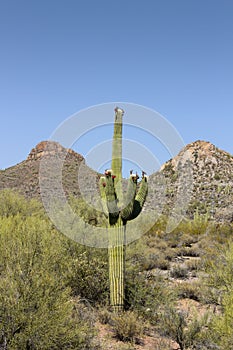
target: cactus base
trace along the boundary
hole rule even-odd
[[[111,230],[109,230],[109,245],[108,249],[109,259],[109,271],[110,293],[110,304],[114,312],[118,312],[123,311],[124,307],[124,293],[125,283],[124,279],[125,269],[125,225],[123,225],[123,222],[120,217],[117,222],[114,226],[111,226]]]

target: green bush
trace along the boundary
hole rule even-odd
[[[202,289],[201,291],[201,286],[195,282],[183,282],[178,285],[176,289],[178,297],[181,299],[184,298],[192,299],[193,300],[200,301],[201,297]]]
[[[233,350],[233,242],[229,241],[226,248],[219,249],[219,253],[216,259],[208,262],[208,273],[209,271],[208,285],[212,293],[215,297],[215,301],[217,304],[220,303],[222,311],[220,314],[216,314],[211,323],[210,332],[212,339],[218,345],[221,350],[226,350],[224,349]]]
[[[77,252],[73,253],[72,260],[71,275],[69,285],[72,289],[73,295],[79,295],[83,298],[88,299],[92,304],[101,303],[108,303],[109,291],[108,266],[106,258],[107,258],[107,252],[102,252],[91,248],[84,247],[80,249],[80,247],[76,247],[76,251]]]
[[[56,232],[42,215],[37,216],[37,206],[30,212],[27,200],[10,193],[8,199],[11,205],[2,209],[0,220],[0,348],[9,350],[26,349],[30,350],[35,349],[43,350],[60,349],[95,349],[94,340],[94,332],[91,322],[76,311],[81,307],[75,304],[71,297],[71,290],[68,284],[70,277],[70,258],[66,253],[63,236]]]
[[[196,349],[195,345],[199,343],[200,345],[200,341],[199,339],[203,330],[207,325],[209,321],[207,314],[202,317],[197,317],[196,315],[192,315],[188,312],[180,311],[173,308],[169,308],[163,315],[163,320],[161,323],[161,331],[163,335],[169,336],[179,344],[181,350],[190,349]]]
[[[159,321],[162,310],[169,305],[173,305],[175,296],[174,291],[169,288],[161,276],[153,276],[148,280],[144,274],[131,273],[130,275],[126,273],[126,308],[130,310],[134,310],[153,325],[157,325]]]
[[[209,278],[206,282],[211,289],[215,291],[216,303],[221,302],[221,300],[225,295],[233,290],[233,242],[229,241],[225,247],[219,247],[215,251],[215,258],[213,255],[211,261],[210,259],[206,262],[206,266]]]
[[[43,211],[41,204],[38,201],[34,200],[27,200],[21,195],[19,193],[15,193],[14,191],[6,189],[7,190],[1,190],[0,193],[0,217],[10,217],[14,216],[18,214],[21,215],[21,218],[27,217],[32,215],[36,215],[37,216],[42,215]]]
[[[108,308],[101,306],[98,310],[98,318],[101,324],[110,324],[112,323],[112,319],[113,315],[112,312],[109,311]]]
[[[137,343],[142,335],[143,333],[143,326],[142,322],[138,316],[138,315],[131,311],[124,313],[120,315],[118,315],[113,318],[114,324],[113,330],[116,337],[118,339],[121,341],[128,342],[132,342]]]
[[[180,279],[186,279],[188,276],[188,272],[189,274],[188,268],[184,265],[176,264],[176,266],[175,264],[170,272],[170,276],[173,278]]]
[[[81,217],[85,222],[95,226],[100,226],[107,227],[108,223],[108,222],[105,215],[100,211],[99,211],[90,205],[89,206],[85,200],[81,198],[77,198],[71,195],[69,198],[69,203],[75,213]],[[101,204],[100,207],[101,209]]]
[[[232,350],[233,348],[233,291],[229,291],[223,298],[222,303],[223,311],[222,315],[218,316],[215,317],[211,325],[211,331],[216,343],[217,344],[219,345],[221,350],[226,350],[224,349]]]

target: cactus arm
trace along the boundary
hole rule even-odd
[[[119,210],[117,204],[117,197],[115,191],[114,182],[114,178],[113,180],[112,176],[106,176],[106,183],[105,192],[107,201],[107,205],[109,213],[109,215],[113,217],[117,217],[119,214]]]
[[[100,176],[99,185],[101,201],[103,212],[106,217],[108,217],[109,212],[108,211],[106,195],[105,191],[106,183],[106,179],[103,175],[101,178]]]
[[[148,190],[148,184],[147,177],[143,177],[141,183],[140,182],[140,187],[138,192],[135,198],[139,203],[141,208],[142,208],[145,202],[147,196]]]
[[[105,172],[105,176],[102,176],[99,181],[99,185],[101,198],[102,205],[104,214],[109,217],[109,221],[110,225],[114,225],[115,224],[117,220],[119,215],[119,211],[117,203],[118,202],[117,197],[115,191],[114,182],[114,178],[112,175],[112,170],[107,170],[109,171]]]
[[[131,175],[128,181],[127,191],[126,195],[124,199],[124,204],[123,208],[121,212],[121,216],[123,220],[127,221],[130,217],[132,215],[134,204],[136,193],[137,188],[137,184],[135,180],[134,182],[132,175]]]
[[[140,213],[142,209],[146,199],[148,191],[148,183],[147,178],[146,176],[142,178],[142,181],[141,181],[139,190],[136,196],[135,197],[132,214],[131,215],[127,220],[132,220],[136,218]]]

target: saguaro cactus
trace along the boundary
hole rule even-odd
[[[139,191],[137,193],[137,184],[139,176],[131,171],[128,183],[126,194],[124,195],[122,191],[122,119],[125,111],[117,107],[115,109],[115,116],[114,131],[112,149],[112,169],[106,170],[104,175],[100,179],[100,190],[102,201],[104,211],[108,217],[109,223],[109,243],[108,247],[109,261],[110,300],[110,302],[114,312],[118,312],[123,311],[124,307],[125,271],[125,257],[126,227],[127,221],[135,218],[140,214],[147,195],[148,189],[147,177],[143,171]]]

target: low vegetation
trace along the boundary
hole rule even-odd
[[[231,224],[217,224],[199,214],[195,215],[192,221],[183,221],[172,233],[166,233],[166,216],[161,217],[150,231],[137,241],[127,246],[126,277],[126,303],[124,313],[115,317],[109,309],[109,295],[107,250],[88,248],[70,240],[57,231],[47,218],[39,202],[26,200],[12,191],[0,191],[0,349],[6,350],[25,349],[31,350],[62,349],[108,349],[108,343],[118,341],[116,349],[143,349],[147,338],[155,339],[154,349],[167,350],[171,341],[175,342],[180,349],[217,349],[224,350],[233,348],[233,245],[232,234],[233,228]],[[82,210],[82,203],[71,199],[75,210]],[[97,225],[102,222],[100,217],[96,221]],[[100,336],[100,327],[105,333]],[[88,212],[84,212],[88,219]]]

